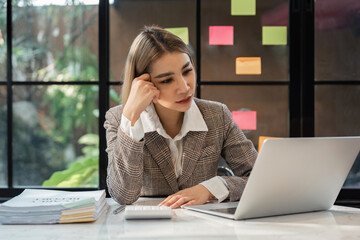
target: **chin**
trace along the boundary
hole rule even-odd
[[[171,109],[175,111],[181,112],[185,112],[190,109],[191,105],[190,103],[189,105],[185,106],[174,106],[169,109]]]
[[[181,108],[180,110],[180,107],[177,111],[181,112],[185,112],[190,109],[191,104],[190,106],[189,104],[189,106]]]
[[[163,107],[168,109],[171,110],[179,112],[185,112],[190,109],[191,105],[191,102],[188,104],[178,106],[180,105],[175,103],[173,104],[161,104],[159,101],[159,104]]]

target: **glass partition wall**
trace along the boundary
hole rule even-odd
[[[120,0],[105,1],[87,0],[58,1],[22,0],[18,1],[0,0],[0,197],[14,195],[26,187],[46,187],[65,189],[106,189],[106,168],[107,164],[105,132],[103,127],[105,111],[121,103],[121,90],[124,65],[130,45],[135,37],[145,25],[158,25],[180,36],[191,50],[197,71],[197,97],[225,103],[233,113],[234,119],[257,148],[259,137],[344,136],[359,135],[359,66],[358,3],[348,4],[331,0],[304,1],[298,0]],[[360,191],[359,181],[360,159],[357,160],[344,186],[355,198]],[[306,61],[312,58],[315,66]]]
[[[359,43],[360,39],[359,29],[360,25],[360,1],[345,1],[317,0],[315,3],[315,80],[314,84],[315,98],[315,136],[323,137],[332,136],[360,136],[360,47]],[[359,154],[344,185],[345,188],[360,188],[360,154]]]

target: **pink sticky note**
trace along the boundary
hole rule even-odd
[[[234,43],[234,27],[232,26],[210,26],[209,29],[209,45],[233,45]]]
[[[256,111],[232,111],[232,115],[233,119],[238,125],[242,130],[256,130]]]

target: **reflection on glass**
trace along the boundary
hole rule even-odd
[[[288,86],[202,86],[201,91],[201,98],[210,100],[214,100],[226,104],[231,111],[256,111],[257,115],[257,126],[256,130],[244,130],[245,135],[253,142],[257,149],[259,136],[284,137],[288,137],[289,134],[288,129]]]
[[[331,136],[360,136],[360,86],[346,86],[344,85],[328,86],[319,85],[315,87],[315,135],[320,137]]]
[[[116,85],[112,85],[110,88],[109,97],[110,102],[109,103],[109,108],[114,107],[122,103],[121,94],[121,86]]]
[[[347,85],[325,86],[315,86],[315,136],[323,137],[330,136],[360,136],[360,86],[345,86]],[[360,156],[359,154],[352,168],[344,185],[346,187],[360,188]]]
[[[13,8],[13,81],[98,81],[98,8],[97,4],[91,5],[82,3],[85,1],[60,1],[56,0],[48,1],[42,1],[22,0],[14,3]]]
[[[68,187],[97,187],[99,179],[98,169],[99,165],[98,108],[98,86],[58,86],[52,85],[50,86],[15,86],[13,92],[14,96],[13,111],[13,142],[14,186],[45,186]]]
[[[6,20],[7,16],[6,11],[6,0],[0,0],[0,81],[6,81],[6,66],[7,66],[6,62],[7,56],[6,58],[7,53],[6,38]]]
[[[324,81],[360,80],[360,70],[359,66],[360,62],[360,46],[359,42],[360,38],[359,30],[360,24],[360,17],[359,13],[360,9],[360,5],[358,0],[341,1],[327,0],[317,0],[315,3],[315,79],[319,81],[326,80]]]
[[[288,45],[263,45],[262,40],[262,26],[288,26],[288,0],[272,0],[256,1],[256,16],[232,16],[230,11],[231,9],[231,1],[201,1],[201,81],[288,81]],[[234,45],[209,45],[209,26],[234,26]],[[240,57],[261,57],[262,61],[261,75],[236,75],[236,58]]]
[[[343,186],[343,188],[356,188],[360,189],[360,153],[359,153],[351,169]]]
[[[7,97],[6,86],[0,86],[0,139],[0,187],[5,186],[7,186]]]
[[[131,44],[134,39],[145,25],[152,25],[154,24],[164,28],[169,28],[188,27],[189,41],[188,47],[192,50],[193,57],[195,57],[196,35],[196,0],[177,0],[173,1],[155,0],[150,1],[148,0],[114,0],[110,8],[110,65],[111,81],[122,81],[123,70],[125,65],[125,61]],[[151,13],[149,15],[149,9],[151,9]]]

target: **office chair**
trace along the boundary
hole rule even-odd
[[[220,158],[217,171],[217,175],[220,176],[235,176],[233,172],[225,161],[221,156]],[[263,142],[267,139],[271,139],[280,138],[278,137],[260,136],[259,137],[258,147],[258,151],[259,153],[261,148],[263,144]]]
[[[234,173],[233,172],[225,161],[221,156],[220,158],[217,171],[217,175],[220,176],[234,176]]]

